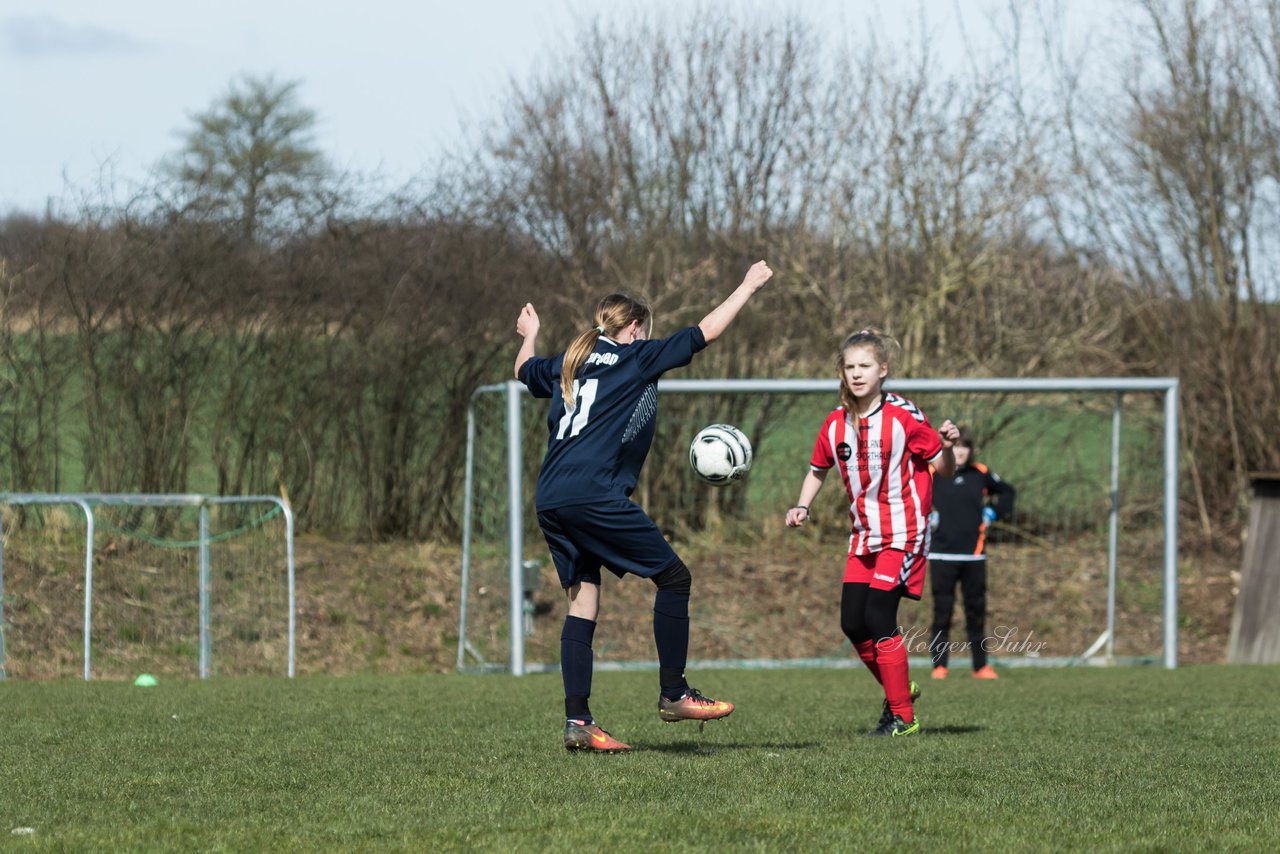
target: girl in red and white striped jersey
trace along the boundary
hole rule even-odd
[[[832,468],[838,466],[848,499],[851,534],[841,598],[841,627],[886,693],[880,722],[871,735],[903,736],[920,732],[912,704],[919,692],[909,678],[907,654],[896,616],[901,597],[919,600],[923,590],[932,497],[931,466],[948,477],[954,466],[952,448],[960,433],[949,419],[935,432],[923,412],[907,399],[881,389],[901,349],[893,338],[872,327],[847,337],[837,358],[841,404],[826,417],[815,443],[810,469],[803,480],[797,504],[786,512],[786,526],[798,528],[810,520],[809,508]]]

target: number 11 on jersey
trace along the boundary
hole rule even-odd
[[[591,407],[594,402],[597,393],[598,379],[591,379],[584,382],[575,380],[573,384],[573,395],[576,405],[574,409],[566,411],[565,415],[560,419],[556,440],[565,439],[566,435],[570,438],[577,436],[587,424]]]

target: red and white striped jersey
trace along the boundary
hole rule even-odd
[[[828,415],[815,442],[811,465],[814,470],[827,470],[838,463],[848,497],[852,533],[850,554],[870,554],[890,547],[911,553],[925,553],[928,549],[930,512],[932,505],[932,477],[929,465],[942,451],[941,439],[920,409],[900,395],[884,392],[881,405],[864,419],[848,413],[842,405]]]

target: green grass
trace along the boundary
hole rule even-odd
[[[863,670],[715,672],[698,674],[697,685],[740,704],[734,716],[699,733],[694,725],[658,722],[654,673],[597,674],[593,709],[609,729],[637,749],[623,756],[569,755],[560,746],[559,677],[425,676],[164,682],[151,690],[120,683],[0,683],[0,837],[11,850],[229,849],[234,850],[621,849],[1034,850],[1275,850],[1280,844],[1274,704],[1280,696],[1280,668],[1194,667],[1171,672],[1152,669],[1008,670],[999,682],[927,681],[918,708],[926,733],[914,739],[890,741],[860,738],[879,713],[879,693]],[[28,837],[9,836],[16,826],[35,829]]]

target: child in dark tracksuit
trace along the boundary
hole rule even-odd
[[[972,657],[974,677],[984,679],[999,678],[988,662],[984,645],[985,635],[987,559],[985,545],[987,528],[996,518],[1007,518],[1013,513],[1016,489],[975,459],[973,439],[969,431],[963,427],[954,451],[956,465],[954,473],[950,478],[934,473],[932,539],[929,551],[929,574],[934,605],[934,615],[930,643],[934,679],[946,678],[950,650],[949,636],[957,582],[962,592],[968,642]]]

